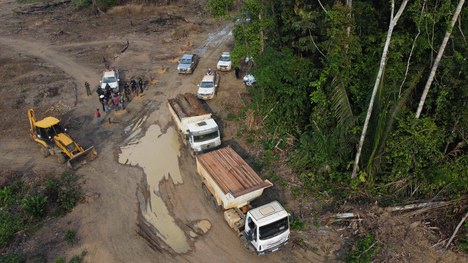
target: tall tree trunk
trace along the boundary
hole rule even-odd
[[[454,26],[458,18],[462,8],[465,1],[464,0],[460,0],[452,18],[450,27],[447,30],[445,36],[441,45],[427,81],[422,95],[419,104],[416,114],[416,119],[419,119],[429,90],[433,81],[435,74],[448,41]]]
[[[394,28],[396,24],[404,10],[409,0],[404,0],[395,16],[394,15],[395,1],[393,0],[391,2],[391,17],[387,34],[387,36],[382,55],[380,63],[379,69],[373,89],[365,121],[361,135],[360,140],[355,159],[352,174],[352,178],[355,178],[357,174],[359,162],[361,154],[365,139],[365,137],[373,108],[373,106],[378,89],[385,67],[389,46]]]
[[[350,23],[352,14],[351,11],[352,13],[352,0],[346,0],[346,4],[349,9],[349,11],[348,16],[349,20],[348,22]],[[349,24],[346,31],[347,35],[347,39],[348,39],[346,46],[346,49],[348,49],[349,45],[349,41],[351,29],[351,24],[350,24]]]

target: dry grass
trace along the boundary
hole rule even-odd
[[[106,12],[107,14],[116,15],[125,15],[146,14],[150,14],[157,15],[163,13],[175,13],[178,11],[177,6],[163,6],[151,5],[147,5],[127,4],[129,5],[117,6],[110,9]]]

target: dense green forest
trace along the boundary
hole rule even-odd
[[[268,131],[270,140],[277,141],[282,138],[295,138],[294,148],[289,155],[289,163],[308,189],[317,193],[334,193],[334,197],[348,196],[384,200],[394,200],[403,198],[454,197],[466,194],[468,187],[468,157],[466,153],[468,115],[467,52],[467,9],[459,7],[460,15],[455,15],[461,0],[434,1],[421,0],[409,1],[350,1],[244,0],[240,6],[235,0],[208,0],[207,8],[215,17],[235,20],[233,59],[238,62],[245,57],[252,57],[255,61],[251,71],[256,77],[257,85],[249,90],[254,100],[251,106],[264,121],[264,130]],[[429,88],[420,116],[416,115],[425,86]],[[432,82],[428,81],[431,71],[439,53],[442,55]],[[353,170],[360,142],[364,145],[354,175]],[[449,35],[446,47],[441,49],[444,38]],[[361,139],[366,121],[368,123],[365,136]],[[368,109],[372,98],[372,108]]]

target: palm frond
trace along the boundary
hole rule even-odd
[[[332,107],[333,107],[335,117],[340,125],[342,125],[345,127],[350,127],[355,124],[356,119],[353,113],[350,101],[345,87],[342,82],[334,78],[331,84],[333,88],[334,86],[331,96]]]

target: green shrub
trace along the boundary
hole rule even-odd
[[[59,257],[55,259],[54,262],[57,263],[65,263],[66,261],[65,257]]]
[[[301,219],[296,218],[295,217],[291,223],[291,226],[290,226],[292,230],[296,230],[303,231],[305,230],[305,223],[300,220]]]
[[[0,256],[0,262],[5,263],[21,263],[26,262],[23,256],[19,255],[11,254],[8,254]]]
[[[351,263],[357,262],[361,263],[366,262],[371,262],[371,259],[374,254],[380,249],[380,247],[374,240],[372,234],[368,234],[364,237],[356,240],[356,241],[352,250],[348,255],[346,259],[346,262]]]
[[[14,202],[15,198],[14,193],[11,187],[9,186],[4,186],[0,191],[0,205],[3,207],[8,207]]]
[[[41,218],[46,215],[47,211],[47,207],[48,201],[47,196],[41,194],[39,195],[29,196],[25,198],[21,207],[31,218]]]
[[[17,231],[21,230],[23,227],[23,223],[22,218],[18,216],[3,210],[4,209],[0,209],[0,247],[2,247],[8,244],[14,237]]]
[[[65,234],[65,239],[69,245],[72,245],[76,243],[77,242],[76,233],[75,231],[70,229],[71,230],[67,230],[67,232]]]

